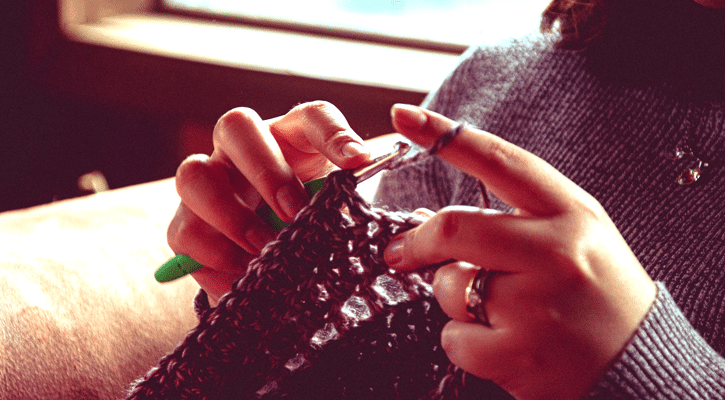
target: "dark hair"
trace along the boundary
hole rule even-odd
[[[542,14],[541,28],[542,32],[558,32],[561,36],[557,46],[569,50],[584,50],[600,36],[606,24],[605,0],[552,0]]]
[[[552,0],[542,15],[541,31],[556,33],[560,36],[555,46],[562,49],[586,52],[590,69],[610,78],[629,80],[636,83],[656,82],[667,82],[671,87],[722,98],[725,94],[725,10],[719,10],[706,7],[691,0]]]

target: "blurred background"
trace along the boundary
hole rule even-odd
[[[264,119],[280,115],[301,102],[324,99],[337,105],[364,138],[390,132],[388,109],[395,102],[420,103],[431,84],[407,87],[334,78],[213,61],[176,52],[146,51],[144,47],[129,47],[106,35],[123,20],[114,17],[131,14],[165,19],[165,24],[186,20],[209,26],[247,26],[258,30],[286,32],[290,35],[332,37],[334,42],[347,41],[393,48],[411,48],[450,63],[471,43],[496,40],[536,30],[544,0],[419,0],[320,0],[307,2],[280,0],[251,1],[229,0],[28,0],[5,2],[0,17],[0,211],[27,207],[83,195],[105,187],[116,188],[173,176],[178,163],[188,154],[211,151],[211,132],[216,120],[226,111],[240,105],[256,109]],[[80,39],[68,29],[72,26],[96,29],[94,40]],[[235,52],[234,43],[227,43],[227,52]],[[368,62],[385,64],[385,58]]]

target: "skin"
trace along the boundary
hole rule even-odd
[[[598,202],[540,158],[488,133],[468,127],[438,155],[482,181],[492,192],[518,210],[513,214],[496,214],[472,207],[448,207],[436,213],[420,210],[420,214],[430,217],[424,224],[395,238],[384,252],[385,260],[395,269],[410,270],[449,259],[460,260],[438,269],[433,290],[443,310],[454,319],[443,329],[442,344],[452,362],[475,375],[495,381],[518,399],[578,399],[595,383],[632,336],[654,301],[656,288]],[[259,251],[255,243],[267,241],[272,235],[251,210],[262,197],[281,215],[290,215],[306,201],[300,182],[319,177],[337,167],[354,168],[371,160],[362,140],[349,128],[340,112],[328,103],[318,102],[300,105],[282,117],[263,122],[251,109],[237,109],[220,118],[214,133],[215,150],[210,157],[194,156],[182,163],[177,174],[177,187],[182,203],[167,232],[172,250],[189,254],[207,267],[192,275],[215,301],[229,289],[234,281],[245,273],[247,261]],[[426,147],[450,128],[454,121],[413,106],[396,105],[391,112],[395,130]],[[485,306],[492,325],[489,329],[475,322],[466,311],[464,299],[465,288],[480,267],[502,272],[491,280]],[[276,197],[284,186],[300,192]]]
[[[398,269],[412,269],[429,262],[454,257],[462,261],[439,268],[433,288],[442,307],[454,320],[444,330],[443,345],[452,361],[475,375],[491,378],[520,399],[580,397],[612,361],[637,328],[654,296],[654,288],[598,203],[541,160],[484,132],[468,130],[440,154],[478,177],[518,207],[516,215],[489,215],[475,208],[448,208],[437,213],[421,210],[417,213],[430,219],[424,225],[400,237],[384,254]],[[187,303],[197,289],[184,280],[163,288],[148,278],[149,269],[169,254],[135,252],[137,259],[128,259],[128,253],[100,269],[96,261],[114,259],[105,250],[80,264],[64,262],[53,247],[48,257],[34,248],[35,263],[12,256],[26,253],[21,246],[4,259],[0,288],[7,300],[0,309],[0,377],[6,398],[120,398],[132,380],[142,375],[180,341],[197,320]],[[273,234],[250,212],[263,196],[279,215],[292,214],[301,206],[299,182],[321,176],[335,167],[354,168],[370,160],[367,150],[345,156],[346,144],[364,145],[333,106],[322,102],[304,104],[282,117],[263,122],[251,109],[235,109],[221,118],[216,130],[213,156],[192,156],[180,166],[176,182],[182,201],[167,231],[173,250],[192,255],[207,266],[193,276],[214,300],[226,292],[237,278],[245,273],[247,262]],[[94,211],[92,198],[36,210],[16,220],[31,228],[27,218],[53,218],[67,214],[77,223],[80,214],[98,229],[99,241],[113,242],[121,237],[108,237],[108,203]],[[506,272],[492,278],[486,309],[493,325],[489,329],[475,323],[464,309],[462,292],[480,266]],[[419,114],[416,108],[397,107],[392,120],[399,131],[427,145],[451,123],[432,113]],[[698,0],[704,7],[725,8],[725,0]],[[132,215],[147,215],[149,204],[142,204]],[[113,291],[98,282],[99,271],[103,272]],[[293,187],[277,200],[274,194],[285,185]],[[85,315],[82,321],[67,317]],[[7,214],[4,223],[15,219]]]
[[[264,121],[251,109],[240,108],[230,111],[220,118],[213,132],[214,151],[211,156],[195,155],[185,160],[176,171],[176,187],[182,201],[167,231],[168,243],[174,252],[188,254],[206,267],[192,274],[214,303],[231,288],[232,283],[245,274],[247,264],[275,235],[254,212],[262,199],[287,223],[309,200],[302,183],[325,175],[336,168],[355,168],[370,161],[370,154],[360,137],[352,131],[344,117],[334,106],[325,102],[311,102],[296,107],[284,116]]]
[[[473,207],[448,207],[438,212],[422,225],[395,238],[385,251],[385,260],[394,269],[409,270],[450,259],[461,260],[438,269],[434,283],[434,293],[443,310],[454,319],[443,329],[442,344],[452,362],[475,375],[496,382],[518,399],[577,399],[586,393],[630,339],[654,301],[656,288],[597,201],[541,159],[491,134],[475,129],[465,129],[439,156],[480,180],[496,195],[517,209],[515,214],[493,214]],[[454,123],[439,115],[412,107],[397,109],[393,122],[397,131],[425,146],[429,146]],[[492,326],[488,328],[476,322],[465,308],[465,289],[479,268],[500,271],[490,282],[486,310]]]

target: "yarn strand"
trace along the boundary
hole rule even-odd
[[[337,171],[327,177],[325,186],[312,201],[249,266],[248,274],[236,282],[230,292],[221,298],[216,308],[211,308],[203,291],[194,302],[200,321],[180,345],[132,387],[127,399],[313,399],[327,398],[342,399],[459,399],[465,374],[451,365],[440,345],[440,332],[448,319],[433,297],[431,286],[435,265],[414,273],[394,273],[384,262],[382,252],[393,236],[415,226],[418,220],[410,214],[373,208],[357,194],[355,179],[351,171]],[[485,392],[477,390],[476,398],[486,398]]]

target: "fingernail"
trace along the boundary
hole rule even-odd
[[[405,127],[412,129],[420,129],[427,123],[428,117],[417,107],[405,104],[395,104],[391,110],[391,114],[396,123]]]
[[[394,269],[401,264],[403,258],[404,242],[405,237],[401,235],[395,238],[391,241],[387,247],[384,252],[384,259],[388,266]]]
[[[429,220],[435,213],[432,211],[426,208],[419,208],[414,211],[411,215],[412,218],[414,223],[422,224]]]
[[[359,143],[355,142],[348,142],[343,146],[341,151],[344,157],[351,158],[366,153],[366,151],[363,145]]]
[[[287,221],[293,220],[297,213],[306,205],[307,201],[305,195],[289,184],[278,189],[276,195],[276,199],[278,203],[287,216]]]
[[[156,270],[154,276],[157,281],[163,283],[172,281],[203,268],[203,266],[188,255],[179,254],[169,260]]]
[[[245,239],[255,248],[260,252],[267,244],[272,241],[275,237],[265,230],[258,228],[252,228],[245,233]]]

